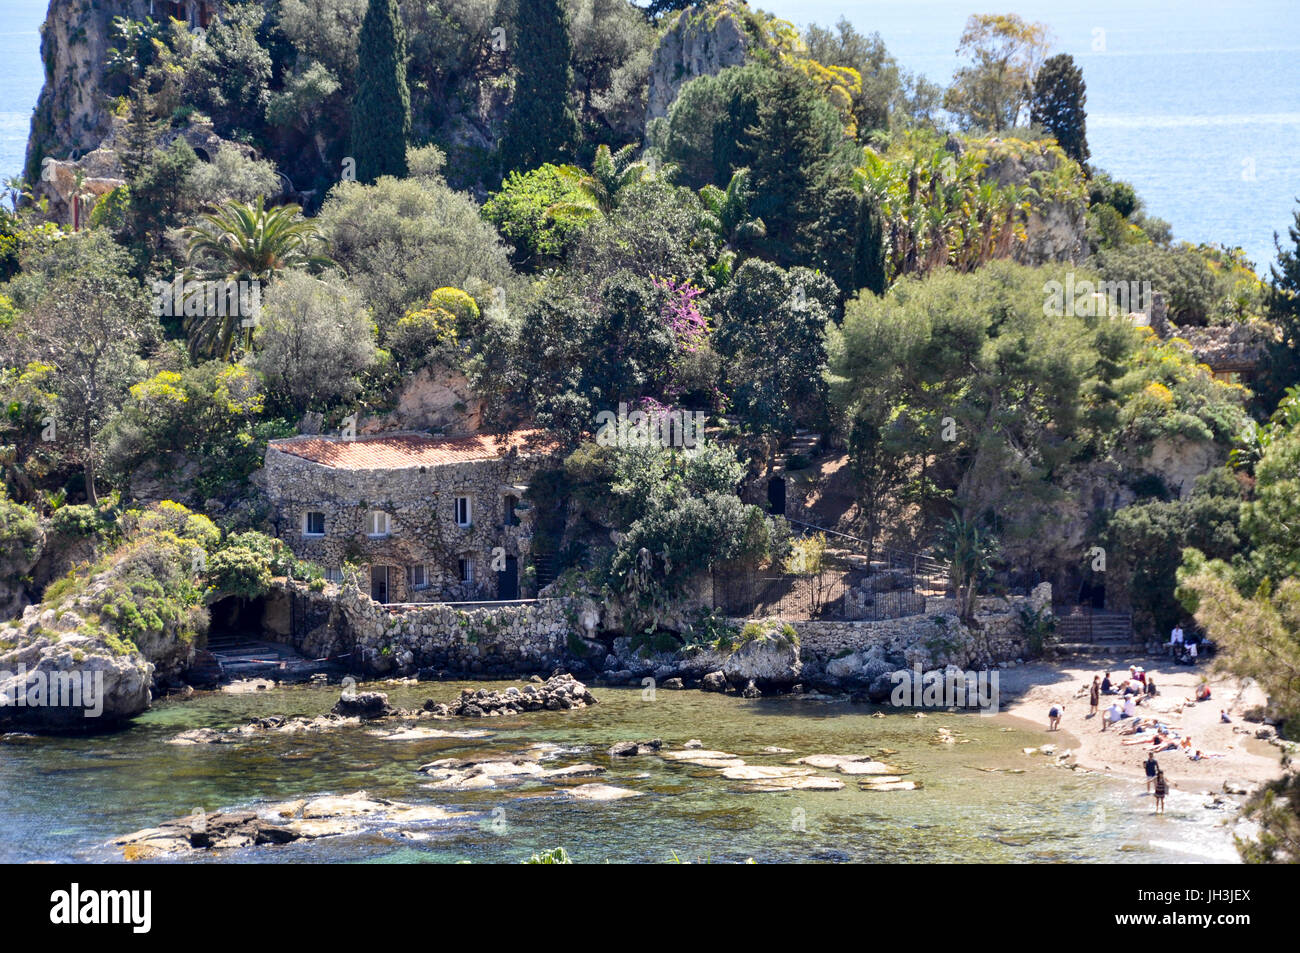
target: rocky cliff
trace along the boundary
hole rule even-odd
[[[45,71],[45,81],[33,115],[27,155],[26,175],[33,182],[40,178],[41,162],[46,155],[62,159],[94,149],[108,133],[111,125],[108,95],[104,85],[104,66],[110,45],[109,34],[113,18],[119,16],[142,19],[150,14],[151,0],[50,0],[46,18],[41,30],[41,53]]]
[[[755,42],[748,29],[745,17],[748,11],[744,4],[729,1],[704,8],[690,8],[680,13],[663,35],[654,53],[650,70],[646,121],[666,116],[672,103],[683,86],[692,79],[721,72],[725,68],[744,64],[750,47]]]

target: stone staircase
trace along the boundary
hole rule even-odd
[[[822,434],[803,429],[796,431],[794,436],[782,446],[775,456],[773,472],[781,475],[788,471],[788,465],[791,457],[801,455],[806,459],[811,460],[816,454],[822,438]]]
[[[1092,609],[1077,607],[1057,607],[1053,609],[1056,617],[1055,639],[1058,648],[1080,650],[1119,650],[1136,648],[1132,626],[1131,614],[1117,611]]]

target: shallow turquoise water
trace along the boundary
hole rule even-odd
[[[1007,718],[939,712],[871,717],[871,707],[788,698],[752,701],[697,692],[659,692],[655,701],[643,701],[640,690],[598,688],[599,705],[580,711],[535,713],[517,718],[420,722],[437,728],[484,728],[490,737],[389,741],[360,726],[315,735],[269,736],[237,745],[183,746],[164,743],[188,727],[231,727],[259,714],[323,714],[337,698],[337,688],[299,687],[246,696],[207,694],[182,702],[163,702],[125,731],[109,736],[70,739],[16,738],[0,746],[0,861],[118,859],[107,839],[182,815],[319,793],[344,793],[363,788],[373,794],[467,810],[470,816],[424,830],[425,841],[377,832],[225,854],[226,861],[341,862],[517,862],[538,850],[563,845],[577,862],[658,862],[672,859],[777,862],[858,861],[921,862],[1158,862],[1234,859],[1220,812],[1204,809],[1202,797],[1175,793],[1165,818],[1153,818],[1142,786],[1060,768],[1020,752],[1047,739],[1037,727]],[[674,748],[692,737],[761,765],[816,753],[896,753],[883,758],[925,784],[919,792],[862,792],[851,777],[839,792],[751,793],[709,769],[669,763],[655,756],[611,761],[604,752],[615,741],[659,736]],[[558,794],[553,783],[475,792],[430,791],[415,768],[435,758],[520,750],[536,742],[560,745],[552,766],[589,761],[611,768],[597,780],[643,792],[641,797],[606,803],[578,802]],[[380,686],[399,707],[416,707],[428,696],[450,701],[465,683]],[[958,744],[934,743],[939,726],[951,728]],[[794,749],[794,754],[764,754],[772,745]]]

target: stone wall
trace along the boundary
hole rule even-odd
[[[352,586],[327,586],[323,592],[313,592],[298,582],[280,583],[267,599],[262,622],[268,634],[312,658],[342,658],[352,670],[367,677],[451,674],[505,677],[550,672],[556,668],[582,668],[582,658],[604,652],[603,646],[584,640],[579,606],[568,598],[467,609],[446,605],[383,607]]]
[[[645,678],[697,680],[725,668],[732,653],[709,646],[664,653],[646,653],[628,636],[603,636],[602,611],[593,600],[571,597],[469,609],[445,605],[385,607],[351,586],[329,586],[317,593],[298,582],[280,582],[266,601],[263,623],[268,633],[313,658],[342,657],[352,670],[368,677],[451,674],[503,677],[550,673],[558,668],[624,682]],[[982,599],[973,629],[961,622],[949,600],[932,600],[927,614],[878,622],[799,621],[790,623],[798,636],[795,667],[803,684],[834,689],[864,687],[884,672],[917,665],[927,670],[953,665],[973,669],[1013,663],[1032,654],[1020,625],[1019,609],[1050,606],[1050,586],[1043,585],[1028,599]],[[729,619],[738,631],[750,620]]]

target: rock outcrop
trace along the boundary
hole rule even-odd
[[[512,687],[499,691],[464,689],[459,699],[450,706],[428,701],[424,709],[440,716],[471,717],[493,717],[540,710],[555,711],[583,708],[597,703],[597,699],[584,685],[569,674],[555,675],[541,684],[527,684],[521,689]]]
[[[727,682],[734,687],[743,690],[754,688],[761,692],[778,692],[787,691],[798,682],[803,665],[800,656],[798,639],[792,628],[765,622],[765,631],[757,637],[743,642],[724,662],[722,670]]]
[[[13,646],[0,652],[0,731],[30,731],[60,733],[80,733],[107,730],[145,710],[150,702],[154,665],[138,650],[124,648],[121,643],[86,625],[84,619],[73,610],[29,606],[20,621],[0,630],[0,646]]]
[[[664,32],[654,53],[650,69],[647,109],[647,121],[666,116],[673,101],[686,83],[699,76],[716,74],[728,67],[744,64],[753,41],[746,29],[744,17],[748,12],[744,5],[732,0],[702,8],[690,8],[678,14],[676,22]]]

